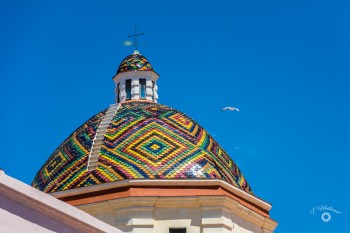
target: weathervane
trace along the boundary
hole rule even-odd
[[[137,28],[135,25],[135,34],[127,36],[130,38],[131,37],[135,37],[134,41],[125,40],[123,43],[124,46],[133,46],[135,47],[135,51],[138,51],[138,47],[139,43],[137,39],[138,39],[138,36],[143,35],[145,34],[143,33],[137,33]]]

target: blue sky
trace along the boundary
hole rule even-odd
[[[114,85],[111,79],[123,58],[132,52],[131,48],[122,46],[122,41],[133,32],[135,24],[145,35],[139,39],[148,43],[139,49],[148,59],[159,74],[159,102],[185,112],[208,130],[241,168],[256,195],[273,204],[271,217],[279,222],[276,232],[349,232],[349,178],[348,167],[350,163],[350,73],[349,69],[350,53],[350,3],[345,1],[164,1],[106,1],[0,1],[0,75],[2,83],[0,89],[2,133],[0,137],[0,166],[9,175],[29,184],[38,170],[54,150],[70,133],[92,116],[114,102]],[[320,214],[314,216],[309,213],[310,209],[320,205],[329,205],[343,213],[333,215],[328,223],[321,221]],[[220,112],[223,106],[238,106],[242,112]]]

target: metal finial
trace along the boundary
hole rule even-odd
[[[135,25],[135,34],[127,36],[130,38],[131,37],[135,37],[134,41],[129,41],[127,40],[122,43],[126,46],[134,46],[136,51],[138,51],[138,47],[139,43],[138,40],[138,36],[143,35],[145,34],[143,33],[137,33],[137,28]]]

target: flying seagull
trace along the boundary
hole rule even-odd
[[[229,110],[232,111],[237,110],[235,111],[239,112],[241,111],[237,108],[233,107],[224,107],[226,108],[222,108],[221,111]]]

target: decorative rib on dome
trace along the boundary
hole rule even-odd
[[[184,113],[163,105],[147,102],[125,102],[119,109],[108,126],[99,155],[99,160],[96,170],[86,171],[88,152],[91,146],[82,152],[78,150],[72,153],[72,148],[78,147],[72,143],[80,134],[81,128],[90,128],[91,120],[87,122],[74,133],[57,149],[37,174],[32,184],[36,188],[46,192],[52,192],[127,179],[221,179],[251,193],[252,191],[242,173],[229,156],[202,127]],[[99,119],[102,112],[93,117]],[[89,135],[88,141],[92,140]]]
[[[117,71],[117,74],[124,72],[131,71],[139,70],[140,71],[153,71],[153,69],[151,65],[145,57],[140,54],[134,54],[127,56],[121,63]]]
[[[76,179],[84,174],[87,165],[89,152],[92,147],[93,140],[95,136],[98,126],[105,115],[106,109],[92,117],[69,136],[54,152],[49,158],[36,175],[32,183],[32,186],[42,191],[49,192],[68,189],[70,184],[74,183]]]

